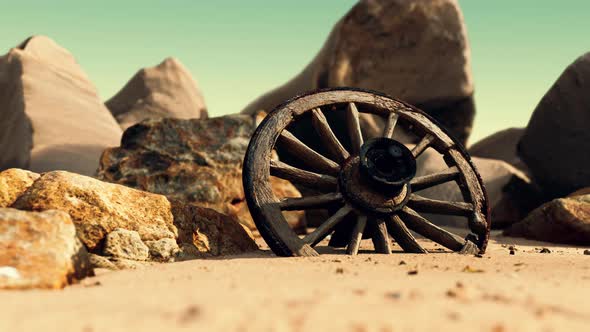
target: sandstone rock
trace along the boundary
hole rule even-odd
[[[146,241],[145,243],[149,249],[149,253],[152,260],[161,261],[169,261],[173,259],[177,253],[179,253],[180,249],[176,241],[177,240],[165,238],[157,241]]]
[[[468,150],[469,154],[473,157],[501,160],[513,166],[522,171],[526,171],[527,170],[525,165],[517,154],[517,146],[519,141],[524,133],[525,128],[509,128],[491,135],[470,146]]]
[[[89,260],[92,267],[96,269],[99,268],[107,269],[112,270],[118,270],[118,267],[113,263],[106,257],[94,254],[90,254],[89,256]]]
[[[138,233],[134,231],[130,231],[123,229],[116,229],[109,233],[106,237],[105,245],[103,251],[103,255],[119,258],[141,261],[147,260],[149,256],[149,249],[145,243],[143,243]]]
[[[504,235],[522,237],[536,240],[577,245],[590,245],[590,195],[584,195],[567,198],[556,199],[543,205],[532,212],[523,220],[513,225],[509,228],[505,230]]]
[[[551,197],[562,197],[578,189],[590,186],[590,143],[590,92],[590,52],[579,58],[568,67],[542,99],[534,111],[519,145],[519,154],[530,169],[535,181],[539,183]]]
[[[232,255],[259,250],[250,232],[246,229],[235,219],[229,216],[219,213],[214,210],[193,205],[176,202],[173,205],[174,222],[179,231],[178,241],[183,244],[184,257],[190,257],[194,255],[210,255],[214,256],[227,255]]]
[[[578,190],[568,195],[568,197],[580,196],[585,195],[590,195],[590,187],[586,187]]]
[[[253,230],[255,227],[246,205],[242,182],[242,163],[249,141],[256,125],[254,117],[244,115],[235,115],[201,120],[166,119],[158,120],[148,120],[126,129],[120,147],[106,150],[101,158],[98,175],[100,179],[167,196],[171,199],[183,201],[214,209],[222,213],[238,217],[239,221]],[[272,178],[277,197],[299,197],[299,192],[288,182],[280,179]],[[300,225],[303,217],[301,212],[290,212],[285,214],[289,222],[295,226]]]
[[[207,112],[203,96],[188,70],[176,58],[168,58],[156,66],[142,69],[114,96],[106,102],[106,106],[124,129],[129,127],[146,119],[158,119],[167,117],[187,119],[192,118],[207,118]]]
[[[27,188],[31,186],[35,180],[39,178],[39,175],[35,173],[20,169],[10,169],[0,172],[0,208],[10,207],[15,202],[17,198],[25,192]]]
[[[118,228],[125,229],[138,232],[142,240],[157,240],[163,238],[175,238],[176,234],[169,202],[164,196],[143,192],[122,186],[103,182],[89,177],[62,171],[57,171],[44,174],[22,195],[18,199],[12,206],[19,209],[38,211],[53,209],[64,211],[70,215],[76,227],[78,235],[84,244],[93,252],[109,233]]]
[[[0,170],[12,167],[25,168],[38,172],[60,169],[93,176],[101,152],[107,147],[118,145],[122,130],[98,97],[96,90],[70,53],[45,36],[37,36],[29,39],[0,58],[0,134]]]
[[[379,91],[408,102],[423,109],[449,128],[452,134],[465,144],[471,130],[475,109],[472,97],[474,91],[470,65],[470,53],[463,17],[457,0],[408,1],[404,0],[360,0],[335,26],[320,52],[300,74],[282,86],[264,95],[247,106],[242,112],[250,114],[260,110],[269,111],[282,102],[304,92],[321,88],[351,86]],[[369,130],[365,124],[364,131]]]
[[[76,236],[76,230],[69,215],[61,211],[29,212],[3,208],[0,211],[0,270],[0,289],[50,288],[51,289],[62,288],[75,281],[93,275],[93,271],[86,250]]]

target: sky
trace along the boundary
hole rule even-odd
[[[96,1],[62,0],[14,1],[0,0],[0,47],[6,51],[31,35],[40,34],[49,36],[72,53],[97,87],[102,98],[106,100],[119,90],[140,68],[155,65],[168,56],[176,57],[187,67],[197,81],[204,95],[211,116],[236,113],[258,96],[287,81],[305,67],[321,47],[332,27],[356,2],[351,0],[215,0],[169,0],[165,1],[107,0]],[[466,22],[472,53],[472,67],[475,84],[477,113],[471,143],[507,127],[525,126],[535,106],[564,69],[579,56],[590,50],[590,0],[459,0]]]

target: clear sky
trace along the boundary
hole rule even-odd
[[[23,0],[0,0],[0,46],[6,50],[33,34],[47,35],[72,52],[97,87],[103,99],[108,99],[141,67],[155,65],[168,56],[175,56],[190,70],[202,89],[212,116],[237,112],[259,95],[286,81],[301,70],[319,50],[333,25],[356,2],[351,0],[214,0],[171,0],[163,1],[109,0],[93,1],[65,0],[39,1]],[[590,0],[460,0],[465,17],[471,44],[478,112],[472,142],[496,131],[510,126],[525,126],[532,111],[539,100],[567,65],[580,55],[590,50]]]

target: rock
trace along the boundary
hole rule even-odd
[[[578,190],[568,195],[568,197],[571,197],[585,195],[589,195],[590,193],[590,187],[586,187]]]
[[[146,241],[145,245],[147,245],[149,249],[149,253],[152,260],[161,261],[169,261],[173,259],[180,251],[180,249],[176,241],[177,240],[165,238],[157,241]]]
[[[0,208],[0,289],[19,289],[38,288],[57,289],[94,274],[86,250],[76,236],[76,230],[69,215],[61,211],[28,212],[5,208]]]
[[[509,180],[502,188],[501,196],[499,201],[495,203],[491,210],[492,227],[497,229],[504,228],[521,220],[529,214],[533,210],[548,201],[541,189],[535,184],[528,179],[515,174]]]
[[[24,210],[42,211],[52,209],[60,210],[68,213],[76,226],[78,235],[82,241],[91,251],[95,250],[108,234],[118,228],[138,232],[142,240],[146,241],[176,237],[176,229],[174,225],[169,201],[163,196],[135,190],[127,187],[100,181],[89,177],[62,171],[55,171],[44,174],[22,195],[18,198],[13,207]]]
[[[112,270],[118,270],[118,267],[113,263],[109,260],[109,258],[101,256],[94,254],[90,254],[89,257],[90,263],[94,269],[99,268],[100,268]]]
[[[207,111],[204,99],[195,81],[187,69],[176,58],[168,58],[156,66],[142,69],[114,96],[105,104],[124,130],[125,129],[146,119],[177,118],[185,119],[194,118],[207,118]]]
[[[472,158],[473,163],[479,172],[483,180],[487,193],[490,208],[492,209],[500,203],[505,195],[505,187],[510,183],[518,188],[527,188],[532,185],[530,179],[522,172],[503,161],[481,158]],[[448,167],[439,153],[432,149],[427,149],[417,161],[418,165],[417,176],[431,174],[442,170]],[[450,201],[464,201],[458,185],[454,182],[449,182],[419,192],[420,195],[429,198]],[[457,226],[462,227],[466,226],[466,218],[453,216],[445,216],[433,214],[425,214],[430,220],[439,225]],[[496,227],[494,218],[492,225]]]
[[[463,16],[456,0],[409,1],[404,0],[361,0],[336,24],[320,52],[302,72],[285,84],[259,98],[246,107],[242,112],[249,114],[262,110],[269,111],[282,102],[304,92],[321,88],[350,86],[379,91],[417,106],[433,116],[450,130],[461,142],[465,143],[470,133],[475,112],[473,97],[474,90],[470,64],[470,53]],[[362,127],[366,132],[370,130],[366,124]]]
[[[29,39],[0,58],[0,148],[0,170],[14,167],[30,169],[35,172],[44,172],[54,170],[65,170],[87,175],[93,175],[101,152],[107,147],[117,145],[121,136],[121,129],[115,120],[99,98],[96,90],[71,54],[47,37],[36,36]]]
[[[505,230],[504,234],[508,236],[524,237],[530,239],[549,242],[579,245],[590,245],[590,195],[586,195],[567,198],[556,199],[543,205],[532,212],[524,219]]]
[[[468,152],[473,157],[501,160],[509,164],[526,173],[527,169],[526,166],[517,154],[517,145],[523,134],[525,129],[523,128],[509,128],[488,136],[469,147]]]
[[[109,233],[106,237],[105,245],[103,251],[103,255],[118,258],[140,261],[148,260],[149,255],[149,249],[147,245],[143,243],[138,233],[134,231],[130,231],[123,229],[116,229]]]
[[[529,168],[536,182],[540,184],[547,193],[553,197],[562,197],[578,189],[590,186],[590,143],[590,93],[590,52],[579,58],[568,67],[542,99],[534,111],[519,145],[519,154]]]
[[[144,261],[139,261],[127,259],[112,257],[111,259],[110,257],[110,262],[114,264],[118,270],[122,270],[131,269],[133,270],[138,269],[143,269],[150,266],[153,266],[155,263]]]
[[[245,115],[233,115],[203,120],[193,119],[189,120],[177,119],[148,120],[126,129],[120,147],[106,150],[101,158],[98,174],[99,179],[167,196],[168,198],[215,209],[221,213],[236,216],[241,223],[252,229],[255,228],[246,204],[242,183],[242,163],[250,138],[256,126],[255,118]],[[278,198],[301,196],[289,182],[272,177],[273,187]],[[303,215],[300,211],[285,213],[290,223],[296,227],[301,227]]]
[[[237,219],[220,213],[214,210],[180,202],[174,202],[173,207],[174,221],[179,233],[178,241],[183,244],[184,257],[198,256],[203,255],[221,256],[226,255],[234,255],[258,250],[258,247],[253,238],[251,233],[239,223]]]
[[[27,188],[33,184],[35,180],[39,178],[39,175],[35,173],[20,169],[10,169],[0,172],[0,208],[10,207],[15,202],[17,198],[25,192]]]

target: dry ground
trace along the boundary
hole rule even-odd
[[[486,255],[482,258],[448,253],[375,255],[365,251],[355,258],[340,254],[330,254],[315,258],[276,258],[269,251],[223,259],[198,260],[117,272],[99,271],[98,276],[61,291],[0,292],[0,331],[265,331],[514,331],[588,331],[590,326],[590,256],[582,254],[585,248],[566,247],[495,236]],[[516,243],[516,253],[510,256],[508,247]],[[552,253],[538,253],[541,247],[549,248]]]

